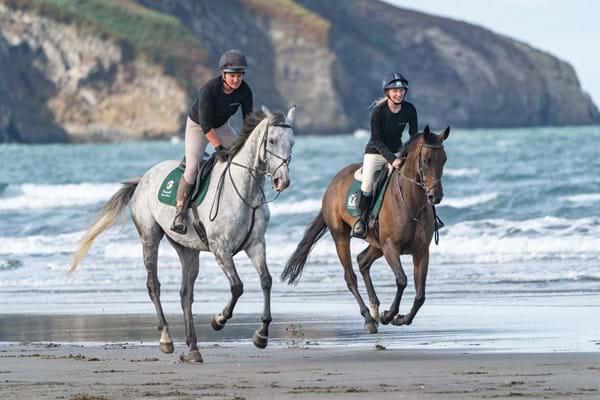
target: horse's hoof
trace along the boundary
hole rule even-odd
[[[170,354],[174,352],[174,346],[172,342],[160,342],[160,351],[166,354]]]
[[[380,322],[385,325],[389,324],[392,320],[394,316],[393,316],[391,312],[387,311],[384,311],[384,312],[380,314]]]
[[[199,351],[197,350],[192,350],[194,351],[190,351],[187,355],[181,354],[179,359],[183,362],[192,363],[202,363],[203,361],[202,357]]]
[[[253,336],[253,344],[258,348],[263,349],[267,347],[268,341],[268,337],[262,335],[257,331],[256,330]]]
[[[368,321],[370,322],[365,322],[364,329],[365,327],[365,332],[368,334],[374,334],[378,332],[377,323],[374,321]]]
[[[219,315],[214,315],[211,320],[211,326],[215,331],[219,331],[223,329],[225,325],[226,321],[225,318],[222,323],[220,322],[219,321]]]
[[[406,325],[410,325],[410,324],[412,321],[409,322],[405,317],[405,315],[401,315],[399,314],[392,319],[391,323],[396,326]]]

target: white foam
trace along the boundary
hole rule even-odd
[[[600,193],[590,193],[586,194],[581,194],[569,196],[565,196],[561,198],[563,199],[574,203],[591,203],[600,202]]]
[[[475,168],[469,168],[455,169],[447,168],[446,170],[445,168],[443,174],[448,176],[457,177],[467,177],[476,176],[480,173],[479,169]]]
[[[362,129],[358,129],[353,132],[353,134],[354,138],[358,138],[363,139],[361,138],[366,138],[370,137],[370,133],[368,130]]]
[[[272,215],[285,215],[305,213],[318,213],[321,208],[321,200],[311,200],[304,200],[296,202],[287,202],[273,203],[268,206]]]
[[[0,198],[0,210],[43,209],[78,206],[98,203],[106,200],[112,196],[119,188],[119,184],[109,183],[102,184],[92,183],[82,183],[80,184],[46,185],[30,184],[24,184],[17,186],[10,185],[7,192],[16,194],[12,196]]]
[[[3,237],[0,241],[0,253],[8,255],[51,255],[70,250],[74,251],[78,240],[83,236],[84,232],[47,236],[41,235],[35,235],[24,237]]]
[[[536,260],[593,260],[600,259],[600,221],[594,218],[571,220],[553,217],[542,218],[522,221],[496,220],[474,221],[461,223],[445,228],[439,246],[433,252],[437,254],[438,261],[444,263],[501,263]]]
[[[440,207],[446,206],[456,208],[464,208],[471,207],[477,205],[486,203],[495,199],[498,197],[498,194],[494,192],[490,193],[486,193],[472,196],[468,196],[460,198],[444,198],[440,204]]]

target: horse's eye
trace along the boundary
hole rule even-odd
[[[274,139],[270,138],[272,139],[269,139],[269,143],[271,144],[274,144],[275,140],[274,142]]]

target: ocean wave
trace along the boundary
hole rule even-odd
[[[540,260],[545,261],[559,261],[572,260],[576,263],[583,260],[600,260],[600,218],[571,219],[550,217],[520,221],[496,219],[461,222],[442,229],[439,246],[431,246],[432,263],[445,265],[462,264],[493,264]],[[304,226],[287,229],[285,233],[281,232],[267,233],[267,246],[268,256],[271,263],[283,264],[293,252],[303,235]],[[323,240],[316,244],[310,256],[310,262],[314,264],[326,265],[339,263],[333,242],[327,234]],[[365,248],[366,243],[354,239],[351,243],[352,253],[356,255]]]
[[[600,193],[589,193],[585,194],[580,194],[569,196],[563,196],[562,199],[570,202],[577,203],[593,203],[600,202]]]
[[[444,206],[456,208],[465,208],[489,202],[497,198],[498,194],[494,192],[490,193],[486,193],[472,196],[467,196],[459,198],[444,198],[438,207],[444,207]]]
[[[0,198],[0,210],[43,209],[79,206],[99,203],[108,199],[119,189],[119,184],[109,183],[83,183],[79,184],[64,184],[58,185],[34,184],[10,185],[4,192],[4,196]]]
[[[307,213],[318,213],[321,208],[321,200],[308,199],[304,200],[295,202],[287,202],[273,203],[269,205],[270,212],[272,216],[281,215],[285,215]]]
[[[475,168],[467,168],[455,169],[447,168],[446,170],[445,168],[443,174],[448,176],[455,177],[467,177],[476,176],[480,173],[479,169]]]
[[[440,244],[433,252],[438,260],[443,263],[501,263],[536,260],[595,260],[600,259],[600,221],[596,218],[589,218],[574,220],[552,217],[541,218],[522,221],[494,220],[474,221],[459,223],[444,229]]]

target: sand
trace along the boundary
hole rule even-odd
[[[360,319],[342,315],[335,319],[308,317],[295,314],[279,315],[272,327],[269,347],[264,350],[255,349],[249,340],[258,325],[259,315],[236,315],[221,332],[210,330],[207,315],[194,315],[204,363],[192,364],[179,362],[179,356],[186,352],[181,316],[168,316],[176,346],[174,354],[163,354],[159,350],[155,315],[32,315],[0,314],[0,400],[19,399],[257,399],[476,399],[503,398],[600,398],[600,351],[600,341],[593,327],[582,347],[593,351],[554,351],[580,347],[581,340],[569,342],[561,332],[541,324],[540,329],[523,329],[527,324],[515,324],[515,329],[475,329],[475,322],[467,329],[403,327],[382,327],[377,335],[364,335]],[[545,338],[541,347],[533,347],[534,337]]]
[[[178,358],[186,349],[183,344],[176,346],[175,354],[162,354],[155,345],[116,343],[101,345],[85,345],[42,343],[0,344],[0,399],[193,399],[197,398],[226,399],[313,399],[321,398],[344,399],[425,399],[544,398],[600,398],[600,353],[558,353],[526,354],[462,352],[449,350],[394,350],[379,348],[351,348],[345,347],[321,348],[317,345],[300,345],[262,350],[255,349],[250,345],[212,345],[201,349],[204,360],[202,364],[181,363]]]

